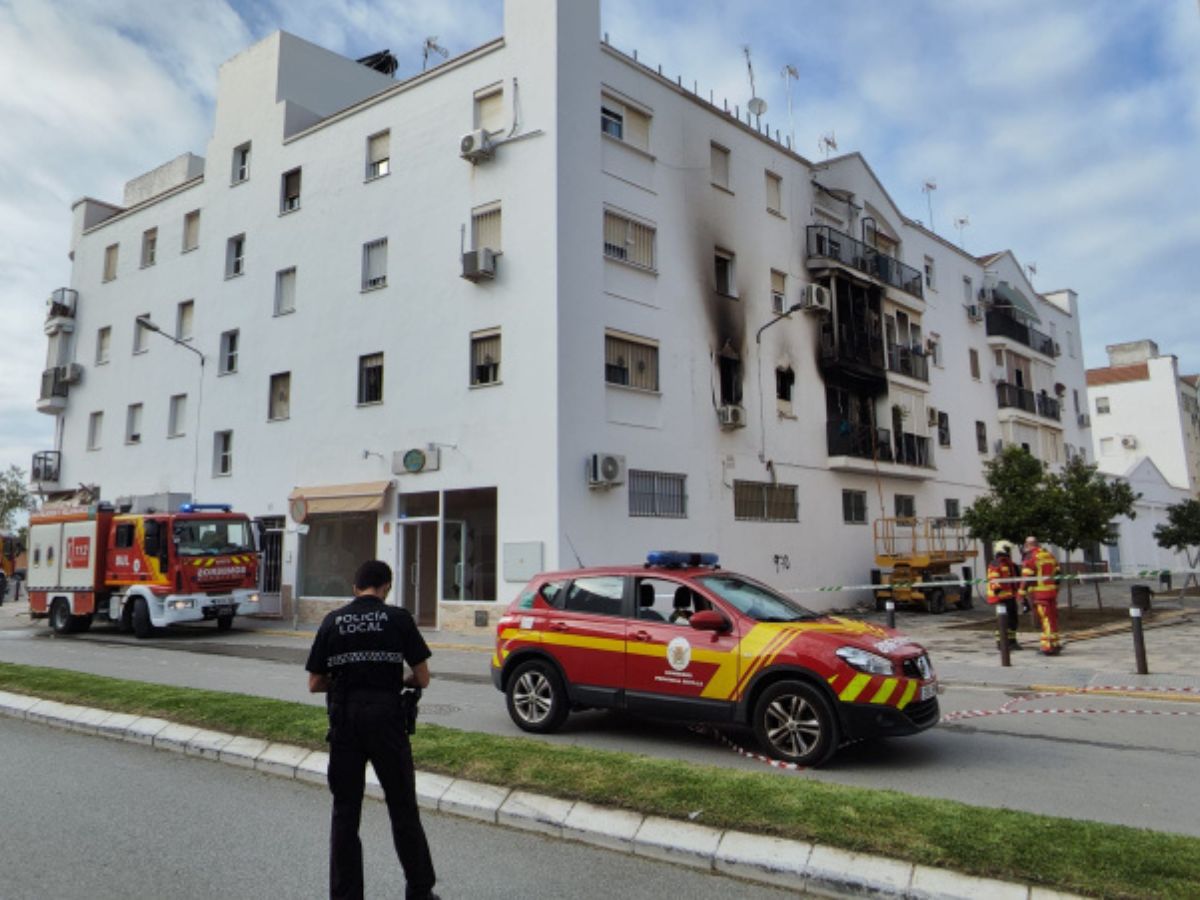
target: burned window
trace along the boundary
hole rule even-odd
[[[721,405],[736,405],[742,403],[742,363],[739,357],[727,343],[725,348],[718,356],[720,401]]]
[[[776,391],[777,399],[787,403],[791,403],[795,377],[794,370],[790,367],[780,367],[776,369]]]

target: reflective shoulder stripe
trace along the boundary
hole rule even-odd
[[[404,660],[403,653],[391,651],[353,651],[330,656],[327,661],[327,666],[332,667],[356,663],[386,663],[401,664]]]

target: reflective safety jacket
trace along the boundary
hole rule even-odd
[[[1024,555],[1021,574],[1023,578],[1020,595],[1026,599],[1035,602],[1047,602],[1056,600],[1058,591],[1057,575],[1060,569],[1054,556],[1043,548],[1035,546],[1031,551]]]
[[[1018,584],[1013,581],[1006,581],[1017,577],[1016,567],[1010,558],[997,556],[987,568],[987,590],[986,599],[989,604],[997,604],[1014,598]]]

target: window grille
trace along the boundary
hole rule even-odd
[[[649,471],[629,470],[628,475],[629,516],[636,517],[686,518],[686,476],[682,474]]]
[[[734,481],[734,516],[738,520],[784,522],[798,520],[797,486],[787,484]]]
[[[472,336],[471,349],[471,385],[482,385],[498,383],[500,379],[501,347],[501,336],[498,332]]]
[[[387,238],[371,241],[364,245],[363,273],[362,286],[364,290],[385,286],[387,281],[387,251],[388,247]]]
[[[502,249],[501,208],[497,205],[491,205],[477,210],[472,214],[472,247],[477,250],[487,248],[499,253]]]
[[[359,362],[358,393],[358,404],[380,403],[383,399],[383,372],[384,358],[383,353],[378,353],[361,356]]]
[[[655,239],[656,233],[654,227],[635,222],[609,210],[604,213],[604,253],[607,257],[628,262],[646,268],[655,268]]]

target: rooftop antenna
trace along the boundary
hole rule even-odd
[[[928,206],[930,227],[930,231],[936,233],[934,222],[932,202],[932,194],[938,187],[935,180],[930,179],[923,182],[922,192],[926,194]]]
[[[831,132],[821,137],[818,142],[818,148],[823,151],[825,160],[828,160],[830,151],[837,151],[838,149],[835,132]]]
[[[766,101],[758,97],[756,92],[754,74],[751,58],[751,49],[749,45],[743,45],[743,51],[746,58],[752,96],[747,105],[748,111],[756,117],[756,127],[761,126],[761,117],[767,110],[767,105]]]
[[[1037,273],[1037,263],[1034,261],[1030,261],[1025,266],[1026,273],[1031,285],[1032,285],[1034,277]]]
[[[431,54],[436,54],[445,59],[449,57],[449,51],[437,43],[438,36],[430,36],[425,39],[423,46],[423,58],[422,71],[426,70]]]
[[[790,147],[794,149],[796,145],[792,107],[792,94],[791,87],[793,81],[798,81],[799,75],[798,71],[794,65],[788,64],[783,67],[782,72],[782,76],[785,81],[785,88],[787,95],[788,116],[789,124]]]
[[[963,215],[954,219],[954,225],[959,233],[959,240],[960,248],[965,249],[964,240],[964,231],[966,227],[970,225],[969,216]]]

